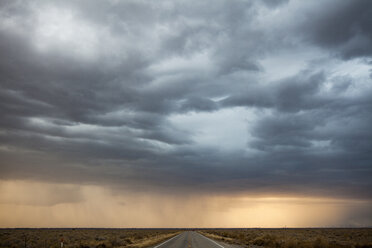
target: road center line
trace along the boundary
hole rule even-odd
[[[198,234],[210,241],[222,248],[226,248],[224,247],[211,239],[199,233]]]
[[[173,239],[177,237],[178,236],[184,232],[181,232],[181,233],[169,239],[158,245],[152,248],[157,248],[168,242]]]

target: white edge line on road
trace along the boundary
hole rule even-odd
[[[177,237],[178,236],[184,232],[181,232],[181,233],[169,239],[158,245],[152,248],[157,248],[168,242],[173,239]]]
[[[205,238],[214,243],[220,247],[224,248],[226,247],[224,247],[211,239],[199,233],[199,235],[200,235]]]

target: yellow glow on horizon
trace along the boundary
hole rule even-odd
[[[302,197],[281,197],[277,196],[267,197],[249,197],[242,195],[200,195],[196,194],[178,195],[172,195],[159,192],[153,193],[144,193],[124,191],[115,191],[101,186],[64,184],[24,181],[0,181],[0,227],[286,227],[344,226],[350,212],[357,208],[368,209],[372,202],[365,201]]]

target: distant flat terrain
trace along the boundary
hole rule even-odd
[[[14,248],[23,247],[32,248],[59,248],[62,240],[65,248],[167,248],[258,248],[262,247],[269,248],[295,248],[299,247],[304,248],[372,248],[372,228],[272,228],[220,229],[139,229],[81,228],[49,228],[38,229],[29,228],[27,229],[0,229],[0,248]]]

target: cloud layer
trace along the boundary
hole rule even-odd
[[[371,77],[372,51],[372,2],[367,0],[327,1],[267,1],[260,1],[39,1],[2,1],[0,7],[0,161],[0,179],[7,180],[15,179],[102,185],[139,191],[214,193],[239,192],[254,195],[299,195],[371,199],[372,153],[372,81]]]

